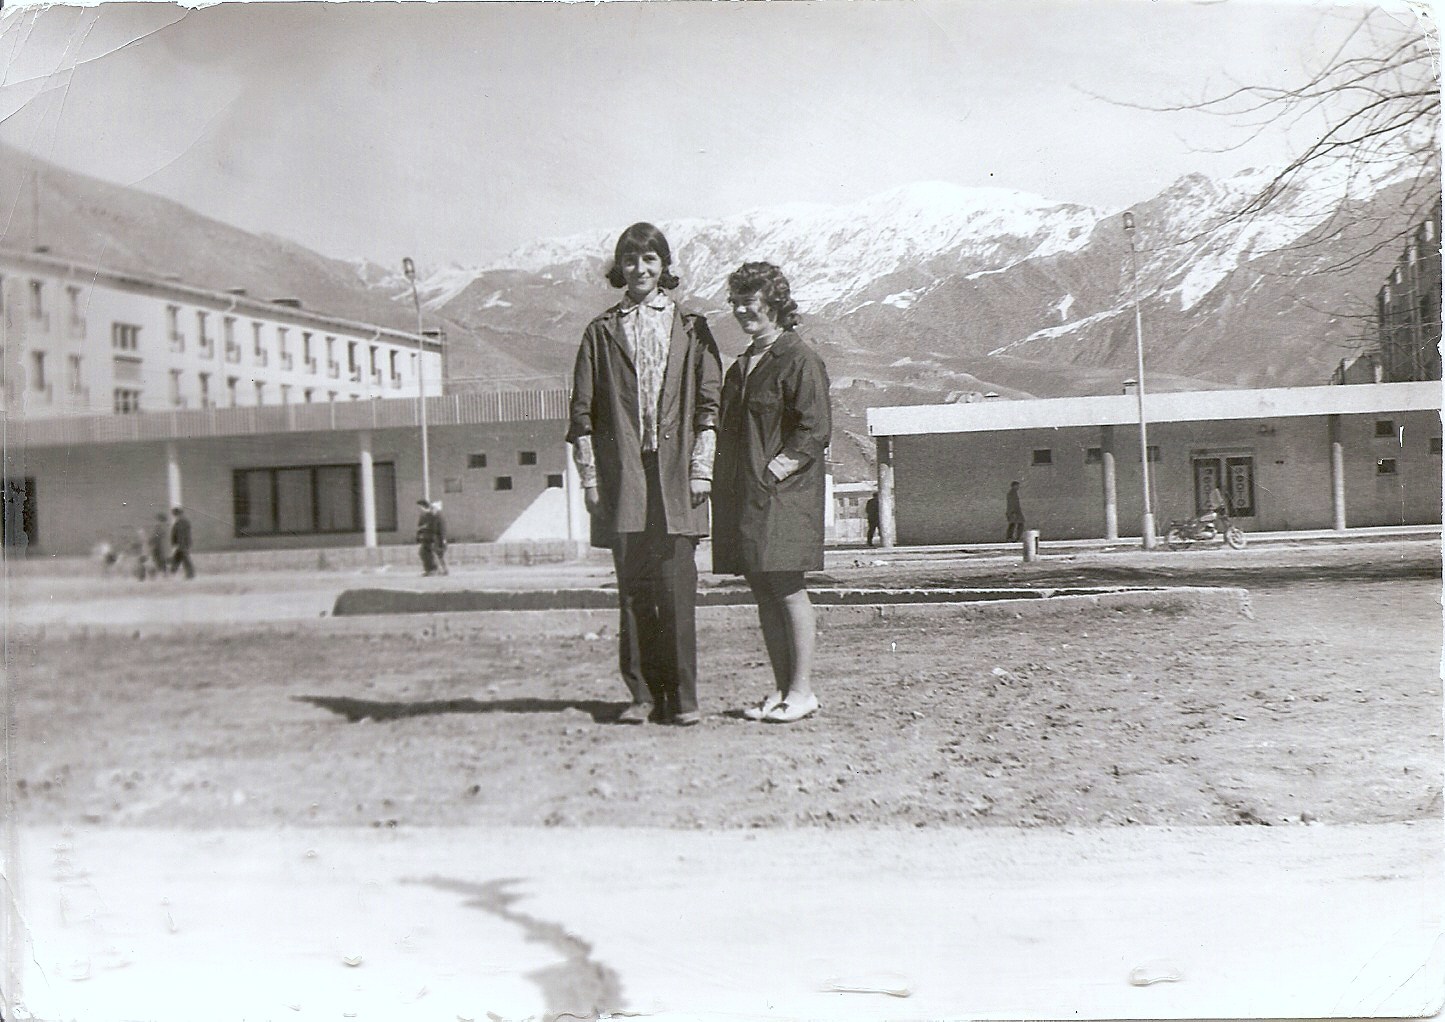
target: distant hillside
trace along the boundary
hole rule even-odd
[[[306,309],[413,332],[417,323],[408,292],[368,288],[351,264],[328,258],[280,237],[253,234],[201,215],[173,201],[64,170],[13,148],[0,145],[0,203],[9,212],[0,228],[0,245],[29,249],[42,244],[53,255],[112,268],[158,276],[174,275],[194,286],[218,290],[241,287],[258,298],[299,298]],[[456,323],[430,312],[424,322],[425,329],[446,328],[451,345],[450,361],[470,375],[519,375],[532,372],[531,366],[490,347],[484,339],[467,336]]]

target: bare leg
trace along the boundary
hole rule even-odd
[[[812,695],[811,679],[816,637],[816,615],[806,589],[801,589],[783,598],[781,609],[786,626],[788,676],[784,692],[790,699]]]
[[[759,621],[775,680],[776,696],[779,700],[786,695],[793,671],[792,650],[788,617],[784,606],[768,593],[756,593]]]

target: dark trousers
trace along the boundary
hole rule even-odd
[[[194,578],[195,572],[188,549],[177,548],[173,551],[170,570],[174,574],[183,567],[187,579]]]
[[[1008,521],[1006,536],[1006,542],[1012,542],[1017,540],[1021,540],[1024,532],[1024,521]]]
[[[661,718],[697,710],[695,617],[697,578],[695,559],[696,537],[667,534],[655,456],[643,455],[648,484],[648,505],[645,532],[618,534],[613,550],[619,594],[619,669],[633,702],[652,704]]]

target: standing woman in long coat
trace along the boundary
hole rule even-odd
[[[822,359],[794,330],[799,318],[785,275],[773,264],[750,261],[729,276],[729,302],[737,321],[752,343],[729,370],[723,383],[714,482],[714,571],[744,575],[756,599],[761,628],[774,675],[775,690],[743,714],[749,719],[791,724],[820,709],[812,684],[816,621],[803,573],[823,568],[825,459],[831,431],[829,379]]]

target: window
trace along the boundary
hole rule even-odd
[[[236,536],[248,537],[271,535],[360,532],[363,528],[360,479],[361,467],[355,464],[246,469],[233,471],[233,506]],[[372,467],[378,531],[394,531],[398,528],[394,463],[381,461]]]
[[[1393,439],[1395,435],[1395,428],[1393,420],[1376,420],[1374,424],[1374,435],[1376,438],[1389,439]]]
[[[73,354],[67,356],[68,390],[73,395],[80,395],[84,389],[83,385],[82,356]]]
[[[31,390],[42,392],[47,388],[46,369],[46,353],[41,351],[33,351],[31,355]]]
[[[511,476],[497,476],[494,481],[494,490],[499,491],[509,491],[513,488]]]
[[[285,405],[290,403],[290,397],[292,388],[291,385],[283,384],[279,387],[280,393],[280,399],[282,404]]]
[[[135,389],[127,388],[115,388],[113,392],[113,409],[116,414],[125,414],[139,412],[141,392]]]
[[[563,488],[564,483],[562,474],[559,473],[555,474],[548,474],[546,478],[546,484],[548,488]]]
[[[448,494],[459,494],[463,492],[463,484],[461,479],[456,477],[446,477],[444,480],[444,492]]]
[[[237,377],[232,376],[226,378],[227,397],[230,406],[235,407],[238,403],[238,385],[239,381]]]
[[[278,353],[284,357],[287,353],[288,341],[288,328],[278,326],[276,329]]]
[[[537,463],[537,455],[535,451],[522,451],[518,453],[518,466],[535,466]]]
[[[1098,447],[1086,448],[1085,455],[1085,465],[1102,464],[1102,448]]]
[[[264,404],[264,393],[265,383],[262,381],[254,381],[255,403],[258,406]]]
[[[207,335],[208,323],[208,312],[197,310],[198,344],[202,349],[210,348],[212,338]]]
[[[114,350],[133,351],[138,350],[138,338],[140,326],[116,322],[112,326],[112,346]]]
[[[201,407],[206,408],[211,407],[212,403],[210,392],[210,373],[200,373],[198,376],[200,401]]]
[[[81,290],[80,286],[70,285],[66,287],[68,318],[68,322],[72,330],[83,331],[85,324],[85,320],[82,313]]]
[[[262,337],[262,324],[257,322],[252,322],[253,338],[253,351],[258,355],[264,353],[264,347]]]
[[[305,388],[303,391],[303,403],[309,404],[313,402],[314,396],[314,392],[313,388]]]
[[[235,325],[236,321],[235,317],[228,316],[223,318],[223,339],[228,348],[235,343]]]
[[[358,368],[356,357],[356,352],[357,344],[353,340],[347,343],[347,369],[354,371]]]
[[[1052,464],[1052,449],[1034,449],[1032,452],[1032,459],[1031,464],[1035,466],[1048,465]]]
[[[1392,476],[1397,474],[1397,463],[1396,459],[1390,458],[1377,459],[1376,466],[1377,476]]]
[[[45,316],[44,293],[44,287],[43,282],[32,279],[29,283],[29,313],[31,318],[37,320],[41,319]]]
[[[181,387],[181,377],[182,371],[178,369],[173,369],[169,371],[169,400],[172,407],[182,407],[184,403],[182,398]]]
[[[484,452],[478,454],[472,454],[468,455],[468,468],[471,469],[487,468],[487,456]]]
[[[1442,437],[1432,437],[1430,440],[1430,452],[1432,455],[1439,456],[1442,454]]]
[[[1147,460],[1151,463],[1156,463],[1162,460],[1161,450],[1159,446],[1155,445],[1148,445],[1147,450]]]
[[[166,307],[167,333],[172,351],[183,351],[185,340],[180,328],[179,314],[180,310],[178,306],[171,305]]]
[[[304,362],[310,362],[312,359],[312,334],[308,331],[303,331],[302,336],[302,357]]]

